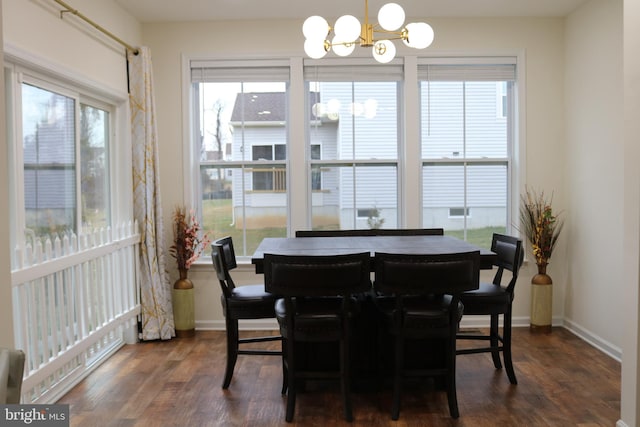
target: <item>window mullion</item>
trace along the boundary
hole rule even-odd
[[[82,182],[81,184],[82,176],[82,163],[84,159],[81,156],[81,119],[79,98],[75,98],[74,103],[74,119],[75,123],[74,130],[75,154],[75,178],[76,212],[76,229],[78,234],[83,230],[82,223],[83,214],[82,199]]]

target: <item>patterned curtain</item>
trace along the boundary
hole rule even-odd
[[[128,61],[131,119],[133,166],[134,216],[140,226],[141,239],[140,262],[140,272],[142,332],[141,340],[171,339],[175,335],[175,331],[171,297],[171,285],[165,267],[165,256],[162,244],[164,240],[163,219],[160,195],[158,145],[153,88],[153,81],[150,50],[146,47],[140,47],[137,55],[127,52]]]

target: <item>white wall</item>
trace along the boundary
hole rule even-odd
[[[625,232],[623,240],[624,281],[621,294],[623,301],[621,305],[623,313],[622,325],[623,335],[623,343],[621,396],[621,420],[617,426],[637,426],[640,422],[640,407],[638,401],[640,382],[640,363],[638,347],[639,337],[639,273],[638,269],[640,254],[640,171],[638,164],[640,153],[639,137],[640,133],[640,55],[640,25],[640,2],[633,0],[624,0],[624,67],[624,185],[623,224]]]
[[[625,231],[623,220],[624,209],[624,170],[620,165],[624,164],[622,52],[622,0],[602,1],[595,0],[586,4],[567,19],[565,49],[566,72],[565,77],[566,111],[566,163],[565,167],[567,204],[565,238],[568,243],[568,272],[565,293],[565,320],[570,328],[600,337],[609,342],[619,354],[622,343],[623,312],[619,308],[621,303],[610,295],[620,295],[623,289],[623,239]]]
[[[468,54],[523,53],[526,59],[526,69],[520,71],[526,75],[526,124],[522,158],[526,163],[519,169],[523,172],[519,186],[527,185],[555,192],[554,201],[558,209],[566,209],[564,132],[564,18],[506,18],[502,19],[428,19],[436,34],[434,44],[425,52],[437,54],[459,52]],[[181,55],[192,56],[196,54],[223,58],[284,56],[303,57],[301,21],[267,22],[206,22],[147,24],[143,27],[144,43],[150,47],[153,56],[160,143],[160,166],[162,195],[166,229],[171,230],[170,218],[167,214],[178,203],[184,202],[184,182],[174,177],[186,177],[184,150],[188,133],[183,120],[187,113],[180,101],[182,94],[179,82],[183,79],[181,68]],[[196,326],[203,327],[222,324],[218,289],[208,259],[207,265],[194,267],[190,276],[194,281],[196,296]],[[559,320],[563,314],[562,300],[567,269],[565,238],[564,236],[549,268],[549,273],[554,279],[556,291],[554,295],[554,317]],[[516,320],[528,325],[529,310],[530,282],[535,266],[527,265],[522,270],[520,282],[516,291],[515,310]],[[263,278],[254,276],[248,267],[245,274],[239,276],[242,282],[261,282]],[[399,55],[406,54],[406,50],[399,49]],[[167,246],[172,238],[168,235]]]
[[[16,53],[57,68],[70,75],[102,85],[107,90],[123,93],[127,92],[126,62],[122,45],[103,35],[91,26],[72,14],[66,12],[61,20],[59,12],[63,8],[52,1],[20,0],[2,0],[4,15],[3,25],[5,51]],[[129,44],[138,45],[141,39],[141,25],[112,1],[74,0],[73,7]]]

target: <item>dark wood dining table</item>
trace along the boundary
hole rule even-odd
[[[480,269],[491,269],[497,256],[494,252],[477,246],[452,236],[434,235],[413,235],[391,236],[379,236],[300,237],[290,238],[264,238],[250,259],[257,273],[264,274],[264,253],[287,255],[329,255],[370,252],[373,262],[376,252],[415,254],[442,254],[474,251],[479,250],[481,257]],[[355,320],[353,359],[353,375],[358,381],[354,385],[365,390],[376,385],[381,373],[390,369],[387,364],[379,361],[391,357],[382,355],[393,347],[390,342],[391,337],[381,337],[378,330],[377,311],[374,301],[375,297],[370,292],[359,296],[360,310]],[[306,343],[301,348],[302,364],[312,366],[317,370],[328,369],[336,369],[337,359],[327,354],[337,354],[336,348],[328,350],[325,343]],[[435,346],[431,342],[417,341],[408,348],[406,358],[416,358],[418,364],[439,365],[443,363],[441,351],[434,350]],[[375,268],[372,261],[371,270]]]
[[[414,236],[350,236],[326,237],[264,238],[252,256],[251,261],[255,266],[256,273],[263,273],[263,259],[265,253],[288,255],[332,255],[365,252],[369,251],[373,260],[375,252],[414,254],[442,254],[480,250],[482,269],[491,269],[497,255],[491,251],[454,237],[438,235]]]

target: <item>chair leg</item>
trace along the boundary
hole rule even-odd
[[[340,370],[342,395],[344,415],[346,421],[351,422],[353,419],[350,395],[350,380],[349,357],[349,348],[344,337],[340,342]]]
[[[288,389],[286,414],[285,419],[287,422],[291,422],[293,420],[295,408],[296,396],[295,392],[295,388],[290,385]]]
[[[453,336],[449,338],[449,348],[447,356],[447,372],[446,381],[448,405],[449,406],[450,416],[455,419],[459,418],[459,412],[457,400],[456,379],[456,342],[455,331]]]
[[[229,388],[238,354],[238,341],[239,337],[238,326],[238,322],[236,319],[226,319],[227,350],[227,357],[226,370],[222,386],[223,390]]]
[[[393,388],[392,407],[391,416],[392,420],[398,420],[400,411],[401,388],[402,384],[402,375],[404,360],[404,340],[400,335],[396,335],[395,340],[395,352],[394,369]]]
[[[294,352],[295,342],[286,342],[286,374],[288,383],[287,390],[287,405],[285,419],[287,422],[291,422],[294,416],[296,397],[296,376]]]
[[[286,340],[283,336],[282,341],[282,363],[283,381],[281,393],[283,395],[287,393],[288,385],[288,371],[287,366],[285,361],[286,355]]]
[[[510,309],[504,316],[503,346],[503,354],[506,372],[508,377],[511,384],[517,384],[517,380],[515,374],[512,361],[511,342],[512,332],[511,334],[512,322],[512,314]]]
[[[492,313],[490,321],[490,343],[493,350],[491,351],[492,355],[493,362],[496,369],[502,369],[502,364],[500,358],[500,351],[497,349],[499,345],[499,315]]]

